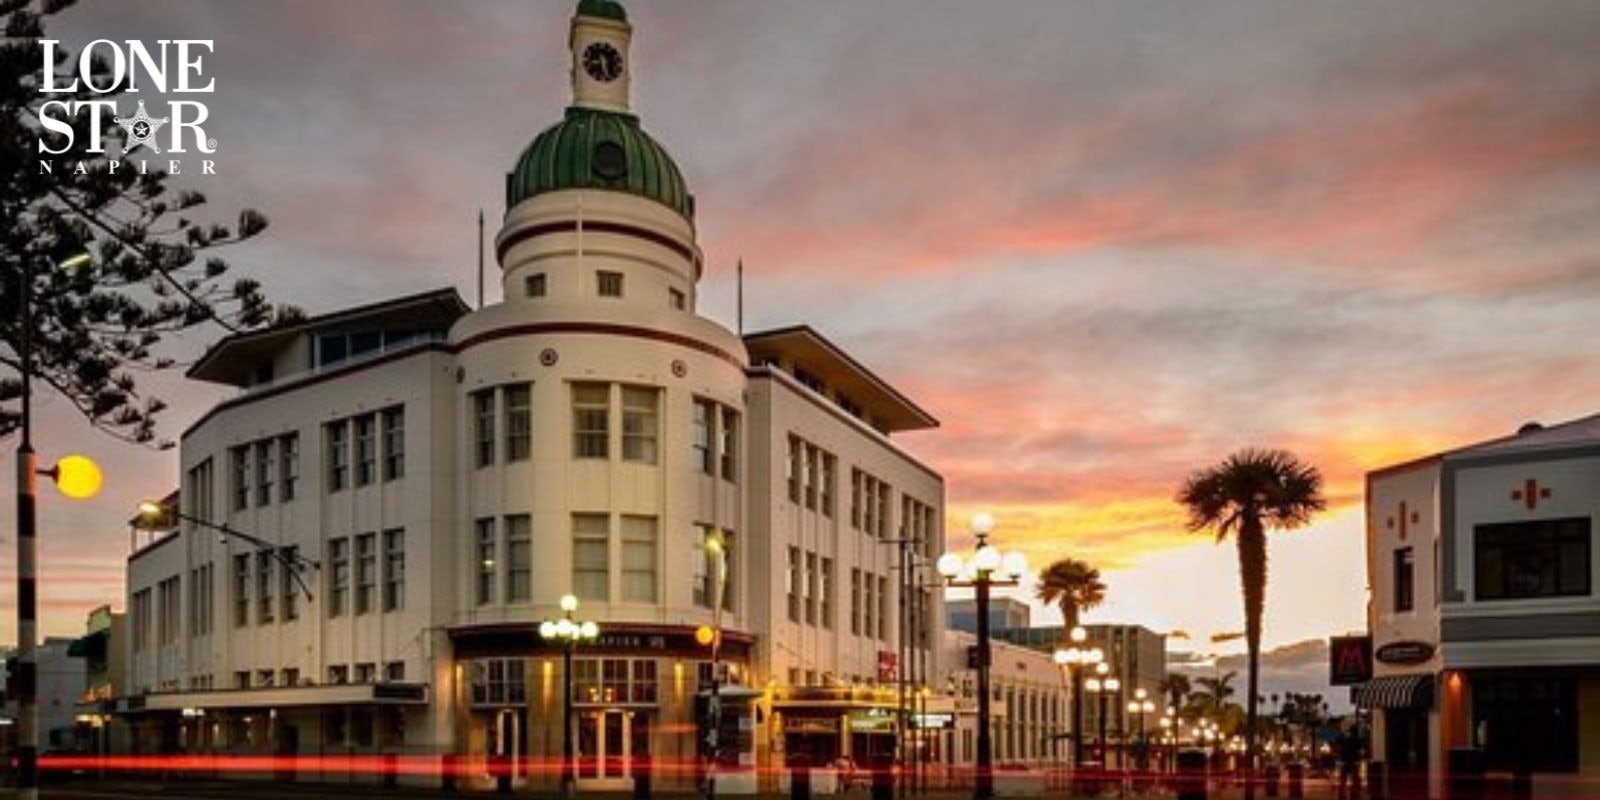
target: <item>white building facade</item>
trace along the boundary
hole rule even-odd
[[[1458,767],[1524,777],[1536,796],[1580,796],[1600,772],[1600,592],[1593,581],[1600,564],[1593,523],[1600,515],[1600,416],[1548,427],[1529,425],[1515,435],[1372,472],[1367,479],[1369,622],[1374,654],[1374,678],[1357,698],[1373,715],[1372,759],[1382,763],[1398,793],[1437,797],[1447,795],[1453,754]]]
[[[902,585],[901,559],[933,559],[943,550],[943,479],[892,442],[892,435],[937,426],[930,415],[809,327],[741,336],[694,312],[703,259],[695,238],[693,199],[676,165],[629,111],[631,25],[619,3],[581,0],[571,28],[573,102],[562,121],[537,136],[507,176],[507,210],[495,244],[506,300],[472,311],[450,289],[415,295],[223,339],[190,371],[191,378],[240,387],[183,433],[177,522],[172,530],[128,559],[128,713],[142,751],[277,755],[304,779],[367,781],[394,774],[393,759],[414,759],[416,780],[484,784],[497,769],[528,791],[553,786],[562,745],[563,649],[539,639],[539,622],[561,617],[560,597],[578,597],[577,618],[599,623],[599,639],[578,646],[573,674],[579,785],[619,789],[651,766],[698,765],[702,709],[714,678],[723,707],[719,790],[753,789],[757,764],[780,763],[791,741],[833,756],[882,750],[881,741],[850,736],[853,719],[887,707],[881,690],[848,709],[808,699],[803,690],[854,682],[875,690],[901,681],[907,652],[932,661],[942,616],[938,591]],[[375,768],[330,771],[310,756],[373,756]],[[657,783],[692,782],[694,770],[656,769]],[[721,629],[715,651],[696,637],[702,626]],[[214,530],[215,524],[262,539],[269,549]],[[724,543],[725,563],[705,547],[710,538]]]

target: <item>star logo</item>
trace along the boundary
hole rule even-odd
[[[158,154],[161,152],[155,142],[155,134],[161,126],[167,123],[169,118],[152,118],[147,114],[144,102],[139,100],[136,114],[129,118],[116,117],[112,120],[123,128],[127,136],[124,152],[130,151],[140,145],[149,147],[151,151]]]

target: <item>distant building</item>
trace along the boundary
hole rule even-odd
[[[1059,763],[1067,756],[1070,725],[1069,691],[1051,654],[997,640],[992,643],[990,681],[994,762],[998,765],[1013,764],[1042,765]],[[963,766],[975,763],[976,711],[976,671],[969,666],[969,653],[976,649],[976,637],[964,631],[952,630],[945,632],[943,664],[949,667],[942,680],[943,697],[936,696],[930,700],[930,709],[953,711],[954,723],[934,745],[935,760]]]
[[[85,635],[70,646],[69,655],[83,660],[84,675],[76,720],[81,742],[93,752],[115,752],[125,748],[127,727],[116,717],[117,702],[126,690],[126,642],[125,614],[113,612],[109,606],[102,606],[91,611],[86,620]]]
[[[1116,677],[1120,684],[1118,692],[1105,694],[1107,740],[1113,743],[1121,742],[1138,732],[1139,716],[1127,712],[1127,704],[1141,688],[1157,704],[1157,711],[1144,721],[1146,727],[1156,724],[1163,706],[1159,686],[1166,674],[1166,636],[1136,625],[1096,624],[1083,626],[1089,635],[1086,646],[1102,648],[1109,669],[1105,677]],[[1052,654],[1067,638],[1067,631],[1061,625],[999,631],[996,636],[1006,641]],[[1085,694],[1083,709],[1084,733],[1091,739],[1097,738],[1100,727],[1100,695]]]
[[[47,637],[39,646],[37,652],[37,699],[40,740],[45,751],[77,748],[80,744],[76,719],[78,711],[77,707],[84,685],[84,660],[70,653],[77,640],[65,637]],[[4,718],[9,722],[16,721],[17,703],[8,697],[4,704]],[[5,662],[7,674],[16,667],[15,652],[7,651]],[[4,737],[8,745],[15,739],[15,724],[6,724]]]
[[[1576,797],[1592,789],[1600,767],[1600,594],[1594,582],[1600,567],[1593,523],[1600,514],[1600,414],[1548,428],[1531,424],[1515,435],[1453,450],[1368,473],[1366,490],[1369,621],[1374,650],[1374,678],[1356,697],[1373,716],[1373,760],[1385,763],[1393,781],[1427,781],[1432,797],[1443,793],[1451,751],[1476,749],[1490,772],[1533,772],[1534,793]]]
[[[989,616],[991,632],[997,632],[1003,630],[1028,628],[1031,623],[1031,607],[1025,602],[1011,597],[995,597],[990,600]],[[975,633],[977,626],[976,600],[970,598],[945,601],[947,624],[950,629]]]

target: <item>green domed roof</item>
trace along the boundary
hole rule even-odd
[[[625,22],[627,18],[625,8],[615,0],[580,0],[577,6],[576,14],[616,20]]]
[[[591,189],[627,192],[663,203],[686,217],[693,217],[693,202],[681,172],[664,148],[641,129],[636,116],[571,106],[563,121],[540,133],[523,153],[506,180],[506,207],[508,211],[523,200],[542,193],[571,189]]]

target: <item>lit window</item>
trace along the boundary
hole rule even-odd
[[[495,520],[490,517],[476,520],[475,571],[477,576],[475,598],[478,605],[486,605],[495,602],[496,586],[496,543]]]

